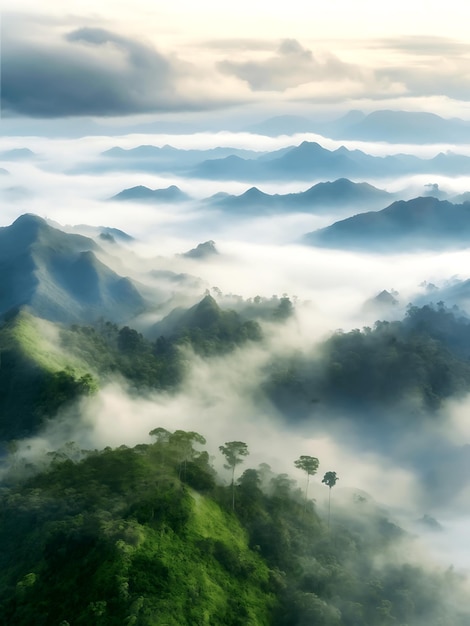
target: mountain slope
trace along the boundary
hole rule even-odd
[[[189,309],[177,308],[150,329],[149,333],[150,337],[168,337],[174,341],[189,343],[197,353],[207,355],[225,353],[247,341],[258,341],[262,335],[259,324],[255,321],[250,320],[246,321],[236,312],[232,310],[222,310],[212,296],[207,295],[198,303]]]
[[[60,329],[54,324],[34,317],[22,311],[0,327],[0,440],[9,440],[30,435],[36,432],[45,419],[51,419],[60,407],[81,395],[87,395],[95,390],[95,383],[90,374],[90,364],[79,356],[63,349],[60,338]]]
[[[402,250],[425,249],[443,249],[451,247],[468,247],[470,240],[470,203],[455,204],[432,197],[419,197],[408,201],[397,201],[381,211],[362,213],[335,223],[330,226],[308,234],[304,238],[305,242],[313,245],[326,247],[391,252]]]
[[[267,464],[245,471],[235,483],[236,507],[231,506],[231,487],[216,483],[217,477],[209,462],[209,452],[194,449],[195,437],[204,445],[205,439],[197,433],[180,431],[172,432],[155,428],[156,443],[88,453],[72,443],[53,453],[51,465],[22,483],[11,480],[22,471],[20,458],[10,476],[9,488],[0,494],[0,539],[4,548],[0,554],[0,611],[6,624],[45,626],[68,623],[78,626],[100,625],[243,626],[285,626],[318,624],[322,626],[412,624],[467,626],[469,613],[464,580],[451,570],[427,569],[413,560],[414,542],[364,491],[340,498],[341,506],[335,507],[329,528],[312,501],[305,499],[288,474],[275,475]]]
[[[293,210],[297,211],[320,212],[334,208],[341,208],[348,209],[354,206],[359,206],[363,209],[378,206],[392,199],[394,195],[366,183],[355,183],[347,179],[343,178],[330,182],[322,182],[315,185],[303,192],[271,195],[263,192],[256,187],[252,187],[239,196],[228,195],[222,196],[218,195],[208,199],[214,205],[221,209],[253,213],[258,211],[281,212]]]
[[[91,321],[101,317],[115,321],[127,320],[143,310],[145,303],[134,284],[127,278],[120,277],[97,258],[98,246],[92,239],[79,235],[65,233],[51,226],[43,219],[33,215],[27,214],[18,218],[11,226],[0,228],[0,273],[5,277],[0,286],[0,316],[12,310],[25,307],[35,315],[51,320],[69,323]]]

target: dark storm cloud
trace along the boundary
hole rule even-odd
[[[320,60],[316,58],[310,50],[303,47],[297,40],[287,39],[282,42],[274,55],[264,60],[250,60],[242,62],[226,60],[218,64],[219,69],[225,73],[234,75],[240,79],[246,81],[253,91],[265,90],[280,91],[303,84],[327,79],[340,80],[358,76],[358,69],[354,66],[345,63],[333,55],[329,54],[325,56]]]
[[[196,105],[178,93],[178,82],[188,71],[188,66],[173,58],[164,56],[151,47],[103,29],[86,27],[75,30],[60,39],[32,38],[28,41],[4,32],[2,44],[2,111],[36,117],[91,116],[111,116],[160,111],[179,110],[203,108],[203,104]]]

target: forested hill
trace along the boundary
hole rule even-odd
[[[138,392],[143,390],[172,391],[177,390],[185,375],[187,361],[184,357],[184,350],[190,350],[204,358],[230,353],[236,348],[262,339],[262,331],[257,321],[244,319],[236,311],[222,310],[211,296],[206,296],[195,306],[172,316],[178,322],[164,324],[165,334],[157,334],[154,340],[150,340],[134,329],[102,320],[93,325],[57,325],[21,312],[8,319],[0,329],[0,441],[27,436],[37,431],[42,424],[79,397],[93,393],[106,383],[119,377],[127,382],[130,389]],[[280,314],[275,308],[270,315]]]
[[[313,419],[334,415],[338,409],[345,409],[357,422],[367,420],[373,410],[378,428],[387,420],[412,419],[414,423],[427,419],[448,399],[462,397],[470,390],[470,320],[459,311],[447,309],[443,303],[410,308],[403,321],[377,322],[374,327],[335,333],[322,342],[300,351],[285,350],[271,359],[268,345],[263,340],[262,324],[266,322],[281,324],[294,313],[294,307],[288,298],[283,298],[276,304],[248,304],[238,312],[222,309],[212,297],[207,296],[192,308],[176,310],[152,329],[153,339],[148,339],[134,329],[103,321],[93,325],[58,326],[22,313],[8,320],[0,329],[0,437],[4,440],[26,436],[37,431],[45,421],[83,395],[91,394],[118,377],[138,394],[146,390],[178,392],[190,366],[187,355],[193,352],[206,361],[240,351],[238,358],[244,359],[243,348],[255,342],[266,352],[265,364],[260,366],[257,398],[263,394],[275,404],[290,422],[300,415]]]
[[[276,475],[266,464],[242,470],[237,465],[249,451],[244,442],[228,442],[222,447],[228,464],[237,470],[233,487],[224,485],[211,467],[202,434],[155,428],[155,443],[87,453],[71,443],[49,456],[50,465],[32,477],[24,478],[35,469],[24,463],[20,455],[12,448],[10,473],[3,487],[0,505],[0,613],[5,624],[45,626],[134,625],[209,626],[302,626],[314,624],[325,626],[386,626],[394,624],[418,626],[468,626],[470,614],[462,603],[461,578],[452,572],[428,571],[402,555],[411,553],[411,539],[363,494],[353,494],[347,510],[335,505],[336,493],[329,482],[332,501],[331,515],[320,516],[313,504],[286,474]],[[318,489],[328,487],[317,481]]]
[[[368,422],[373,414],[378,427],[387,419],[395,421],[429,419],[450,397],[463,398],[470,391],[470,319],[457,309],[447,309],[442,301],[436,305],[430,304],[422,307],[410,306],[404,319],[400,321],[377,321],[374,326],[347,332],[338,331],[310,351],[297,352],[272,362],[268,371],[265,386],[267,393],[283,410],[308,416],[330,414],[341,408]]]

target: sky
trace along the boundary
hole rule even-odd
[[[293,0],[289,4],[243,0],[230,4],[206,0],[196,3],[182,0],[166,3],[146,0],[103,2],[45,0],[39,4],[30,0],[4,0],[1,24],[2,119],[5,125],[11,118],[61,120],[92,118],[113,123],[149,120],[208,120],[259,119],[283,113],[334,117],[350,109],[370,110],[387,108],[431,111],[447,117],[470,119],[470,36],[468,29],[470,6],[458,0],[451,0],[444,5],[434,1],[397,1],[391,4],[360,0],[354,3],[338,0],[322,4]]]

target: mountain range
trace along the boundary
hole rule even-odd
[[[427,249],[464,248],[469,246],[470,238],[470,203],[455,204],[429,196],[416,198],[408,201],[397,201],[380,211],[374,211],[358,214],[306,235],[304,241],[309,244],[324,247],[370,251],[393,252],[408,250]]]
[[[369,141],[384,141],[389,143],[418,144],[442,143],[449,144],[462,144],[470,142],[470,121],[454,118],[448,119],[432,113],[426,112],[387,110],[380,110],[366,114],[356,111],[349,112],[346,116],[317,128],[317,132],[328,137],[343,140],[347,139]]]
[[[298,146],[283,150],[279,156],[271,154],[270,158],[263,157],[247,159],[236,155],[231,155],[224,158],[207,160],[188,170],[187,174],[193,177],[217,180],[243,180],[248,181],[271,180],[311,180],[317,178],[357,178],[368,179],[376,177],[388,178],[416,174],[443,174],[454,176],[468,173],[470,166],[470,157],[449,152],[441,153],[430,159],[422,159],[408,154],[399,154],[382,157],[370,155],[360,150],[350,150],[343,146],[335,150],[328,150],[316,142],[304,141]]]
[[[359,207],[363,208],[376,207],[394,198],[394,194],[365,183],[355,183],[347,179],[343,178],[334,181],[322,182],[315,185],[303,192],[284,194],[266,194],[256,187],[252,187],[240,195],[217,194],[208,200],[213,205],[225,210],[250,213],[263,212],[305,211],[318,213],[338,208],[344,208]]]
[[[210,205],[222,210],[247,213],[297,211],[320,212],[334,208],[345,208],[358,207],[365,208],[376,207],[394,199],[396,195],[375,187],[367,183],[355,183],[345,178],[337,180],[319,183],[302,192],[285,194],[268,194],[255,187],[250,188],[242,194],[236,195],[221,192],[201,201],[206,205]],[[110,200],[115,201],[127,201],[157,203],[175,203],[189,200],[190,196],[174,185],[164,189],[151,189],[141,185],[126,189],[113,196]]]
[[[231,155],[235,155],[245,158],[254,158],[259,156],[263,153],[250,150],[227,147],[219,147],[211,149],[181,149],[168,145],[161,147],[150,145],[141,145],[134,148],[127,149],[117,146],[100,153],[100,159],[91,165],[85,165],[77,167],[77,171],[120,171],[124,170],[148,172],[182,172],[205,160],[223,158]]]
[[[444,118],[438,115],[427,112],[392,110],[378,110],[367,114],[357,110],[352,110],[339,118],[329,121],[319,121],[296,115],[282,115],[267,119],[245,128],[245,131],[273,137],[311,132],[322,136],[340,140],[382,141],[389,143],[418,144],[446,143],[461,144],[470,143],[470,122],[459,118]]]
[[[141,146],[127,150],[119,147],[115,147],[103,153],[91,163],[85,163],[74,168],[73,173],[109,171],[138,171],[150,173],[173,173],[182,176],[216,180],[264,181],[273,180],[304,180],[346,178],[369,180],[373,178],[389,178],[414,174],[441,174],[450,176],[465,175],[470,169],[470,157],[448,151],[442,152],[431,158],[421,158],[408,154],[396,154],[383,157],[370,155],[360,150],[351,150],[343,146],[334,150],[328,150],[316,142],[305,141],[298,145],[288,146],[274,151],[260,152],[227,147],[208,150],[182,150],[168,145],[161,148],[153,146]]]

